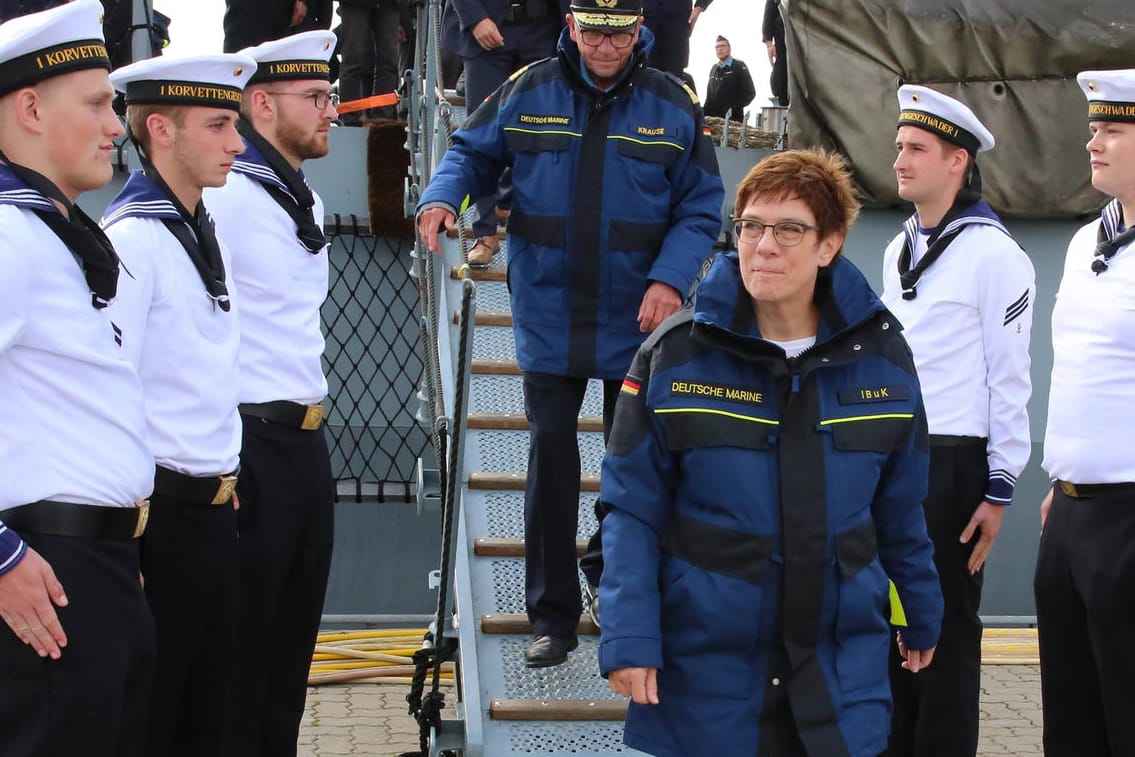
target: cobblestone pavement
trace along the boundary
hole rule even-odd
[[[333,755],[364,755],[368,757],[388,757],[417,749],[417,725],[406,713],[405,696],[409,687],[369,684],[329,685],[309,689],[307,707],[301,728],[299,757],[329,757]],[[1042,755],[1039,667],[1030,665],[987,665],[983,667],[980,743],[979,756],[986,757],[997,755]]]

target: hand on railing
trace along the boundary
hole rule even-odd
[[[418,217],[418,232],[426,247],[436,254],[442,254],[437,239],[439,229],[444,225],[445,229],[450,230],[454,229],[456,225],[456,218],[453,212],[445,208],[439,207],[432,207],[422,211]]]

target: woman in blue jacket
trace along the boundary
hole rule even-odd
[[[610,509],[603,525],[605,569],[599,591],[603,613],[600,665],[614,692],[632,697],[625,730],[626,744],[652,754],[681,757],[722,754],[827,757],[876,757],[886,746],[891,706],[888,678],[888,577],[894,581],[907,617],[901,636],[908,667],[916,672],[930,663],[938,635],[943,605],[921,508],[928,476],[926,421],[913,362],[897,320],[886,310],[857,269],[839,255],[858,208],[843,161],[820,151],[792,151],[772,155],[752,169],[737,189],[737,251],[716,256],[692,304],[662,324],[639,350],[622,389],[602,474],[601,498]]]

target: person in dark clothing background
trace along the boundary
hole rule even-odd
[[[331,29],[332,0],[226,0],[226,10],[223,23],[225,35],[223,49],[226,53],[235,52],[298,32],[319,29]],[[333,63],[332,80],[338,77]]]
[[[692,7],[689,0],[643,0],[644,25],[654,34],[655,42],[648,59],[648,65],[680,77],[689,62],[689,37],[701,13],[705,11],[713,0],[696,0]]]
[[[730,120],[739,121],[744,120],[744,109],[755,97],[755,89],[748,68],[744,62],[732,57],[730,43],[725,37],[719,35],[716,40],[715,49],[718,61],[710,70],[704,106],[704,111],[707,116],[725,117],[727,112],[731,113]]]
[[[766,45],[772,72],[770,78],[770,85],[773,95],[780,106],[789,106],[789,99],[787,81],[787,58],[785,54],[785,26],[779,7],[778,0],[766,0],[762,29],[762,38]]]
[[[399,27],[403,25],[404,2],[400,0],[340,0],[338,10],[342,21],[337,33],[342,58],[339,92],[344,102],[396,91],[399,81]],[[379,118],[395,118],[396,105],[374,108],[368,115]],[[357,125],[362,124],[362,113],[355,113],[343,117],[344,124]]]
[[[35,12],[45,10],[63,4],[67,0],[0,0],[0,23]]]

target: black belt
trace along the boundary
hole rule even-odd
[[[1130,482],[1114,483],[1077,484],[1057,479],[1056,484],[1065,495],[1074,498],[1089,498],[1114,494],[1135,493],[1135,483]]]
[[[145,529],[148,518],[149,501],[141,500],[133,507],[116,507],[85,505],[44,500],[34,503],[0,511],[0,520],[15,531],[48,535],[102,539],[134,539],[140,537]]]
[[[980,437],[953,435],[947,435],[929,434],[929,447],[934,448],[966,447],[980,445],[983,447],[987,446],[988,442],[986,438]]]
[[[238,477],[232,474],[215,477],[196,477],[177,472],[159,465],[156,469],[153,493],[201,505],[226,505],[231,501]]]
[[[263,403],[240,403],[239,408],[240,414],[251,416],[282,425],[305,430],[318,430],[322,424],[324,411],[323,404],[305,405],[289,401],[274,401]]]

